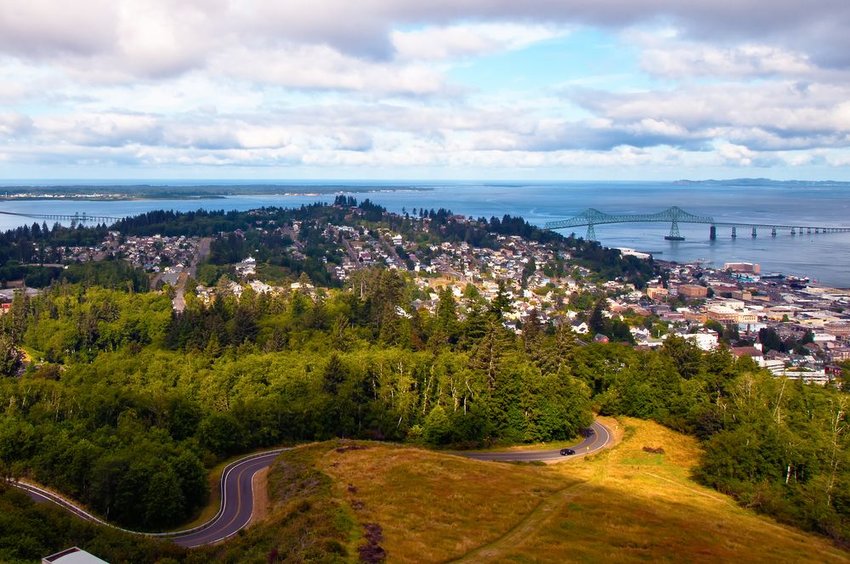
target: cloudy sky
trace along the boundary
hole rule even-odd
[[[850,3],[843,0],[401,0],[1,0],[0,5],[0,179],[49,178],[306,179],[651,179],[757,177],[850,180]]]

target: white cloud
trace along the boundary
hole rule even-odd
[[[708,76],[729,77],[755,77],[778,76],[784,77],[795,76],[799,77],[812,76],[818,71],[806,55],[767,45],[747,44],[724,48],[687,42],[670,42],[654,46],[643,51],[641,58],[642,68],[651,74],[676,78],[684,78]]]
[[[171,2],[144,0],[125,0],[120,3],[117,31],[118,39],[112,54],[107,54],[105,62],[111,67],[119,67],[123,71],[139,76],[155,77],[176,75],[186,71],[204,66],[208,53],[213,52],[228,39],[228,34],[215,17],[215,5],[222,2],[212,2],[208,5],[190,1]]]
[[[410,31],[393,31],[390,36],[397,58],[403,60],[446,60],[510,50],[521,49],[535,43],[566,35],[568,30],[542,25],[527,25],[504,23],[485,24],[479,23],[437,27],[432,26]]]
[[[4,137],[16,137],[22,134],[29,132],[32,126],[32,120],[26,116],[14,113],[9,113],[7,114],[0,114],[0,141]]]
[[[815,162],[844,167],[850,140],[850,4],[836,0],[775,0],[767,10],[762,0],[715,1],[643,0],[546,0],[524,3],[513,0],[362,0],[242,0],[79,0],[71,4],[40,0],[6,0],[0,4],[0,157],[7,163],[111,163],[115,166],[234,166],[449,167],[630,167],[808,165]],[[546,61],[512,56],[521,63],[476,89],[473,77],[463,89],[450,81],[460,65],[471,67],[488,54],[518,51],[568,34],[591,25],[607,41],[621,40],[622,59],[641,63],[580,61],[580,53],[554,53],[554,41],[544,49]],[[585,76],[557,79],[567,61],[586,64]],[[539,87],[539,76],[549,64],[553,79]],[[576,88],[566,97],[558,97],[556,83]],[[609,91],[576,89],[593,83],[608,85]],[[534,74],[527,87],[514,78]]]
[[[424,95],[441,93],[446,87],[442,73],[435,69],[424,65],[365,60],[345,55],[329,47],[320,45],[294,45],[270,50],[250,50],[246,48],[236,48],[218,55],[209,65],[215,74],[236,78],[258,84],[271,84],[299,89],[326,90],[345,90],[383,94],[409,94]]]
[[[737,145],[730,143],[720,143],[716,148],[717,154],[729,164],[736,166],[750,166],[754,161],[755,153],[746,147],[741,145]]]
[[[756,83],[727,83],[685,85],[672,90],[613,94],[592,91],[576,93],[574,99],[590,111],[623,126],[661,121],[694,137],[730,137],[743,144],[752,143],[776,149],[809,146],[847,146],[850,132],[850,111],[846,102],[850,97],[850,86],[778,81]]]

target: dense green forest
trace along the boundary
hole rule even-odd
[[[446,291],[434,316],[419,311],[409,318],[394,314],[412,288],[399,273],[374,269],[352,283],[359,291],[338,290],[311,296],[297,291],[285,296],[245,294],[218,300],[207,308],[194,301],[183,315],[173,315],[167,295],[60,284],[32,300],[19,296],[3,322],[4,344],[19,343],[47,361],[29,366],[22,376],[0,379],[0,461],[7,476],[29,475],[82,501],[109,519],[133,527],[160,528],[185,522],[206,499],[205,468],[224,457],[262,446],[339,436],[415,441],[437,445],[470,446],[570,438],[589,423],[593,406],[603,413],[651,418],[704,439],[707,450],[699,478],[757,508],[804,527],[847,539],[850,483],[845,392],[773,378],[724,351],[704,354],[685,342],[671,338],[660,351],[637,351],[625,345],[580,344],[568,329],[527,324],[522,337],[503,329],[498,308],[473,295],[458,302]]]
[[[568,327],[540,323],[533,315],[518,334],[505,328],[503,299],[488,301],[471,289],[458,299],[448,290],[441,291],[435,313],[409,308],[418,290],[406,274],[382,269],[358,270],[344,287],[258,295],[247,287],[239,299],[224,292],[207,306],[189,293],[185,312],[174,313],[168,293],[148,291],[145,276],[115,261],[66,268],[37,298],[17,294],[8,313],[0,319],[0,473],[9,478],[28,476],[85,503],[104,518],[129,527],[155,529],[176,526],[192,518],[207,500],[207,470],[227,457],[263,447],[339,436],[410,442],[452,448],[570,439],[591,422],[594,412],[650,418],[701,438],[706,450],[697,478],[753,508],[846,543],[850,538],[850,442],[847,392],[837,387],[823,388],[771,377],[747,359],[737,360],[724,349],[705,354],[681,339],[671,338],[659,350],[636,350],[626,344],[584,344]],[[542,238],[554,237],[512,217],[471,223],[454,222],[446,209],[432,212],[439,237],[488,243],[489,233],[507,232]],[[580,259],[600,268],[627,268],[616,253],[594,258],[597,246],[562,237]],[[23,546],[19,536],[0,534],[0,558],[28,558],[47,545]],[[19,508],[30,522],[54,518],[9,493],[0,492],[0,505]],[[184,216],[149,214],[126,227],[142,230]],[[214,212],[203,217],[214,229],[243,220]],[[388,218],[384,209],[363,201],[364,220]],[[299,212],[328,218],[327,206],[306,206]],[[400,231],[410,217],[391,215]],[[226,236],[219,238],[218,252],[228,252]]]

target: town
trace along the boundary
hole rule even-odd
[[[725,345],[737,356],[746,356],[774,374],[825,385],[841,373],[839,364],[850,359],[850,290],[821,287],[800,279],[773,274],[761,276],[758,263],[730,263],[717,268],[702,263],[682,264],[654,261],[650,255],[624,248],[621,252],[653,263],[658,275],[640,288],[621,279],[603,280],[562,248],[515,235],[488,233],[490,244],[480,247],[466,241],[437,240],[430,236],[433,219],[426,214],[403,214],[404,234],[388,227],[402,221],[401,215],[384,213],[393,222],[365,222],[365,210],[342,200],[334,206],[346,212],[346,221],[305,226],[300,219],[280,226],[260,210],[253,211],[251,227],[218,234],[218,238],[182,236],[126,236],[113,229],[99,245],[56,249],[64,264],[120,258],[150,273],[152,289],[174,288],[174,308],[179,311],[186,307],[186,293],[209,305],[221,291],[239,297],[247,287],[257,294],[305,291],[315,296],[317,284],[306,275],[286,277],[257,259],[250,250],[240,261],[220,266],[206,285],[198,280],[198,265],[206,262],[217,241],[274,238],[282,245],[281,253],[293,264],[303,263],[318,247],[325,254],[320,258],[329,280],[343,286],[358,269],[385,268],[404,273],[418,290],[408,306],[397,313],[406,317],[414,309],[436,312],[442,290],[449,289],[460,305],[461,316],[467,297],[473,294],[491,302],[500,298],[508,301],[503,316],[505,327],[521,334],[528,323],[568,325],[585,341],[623,341],[641,349],[660,346],[672,334],[688,340],[706,352]],[[480,225],[480,221],[453,214],[444,220],[455,229],[468,225]],[[15,289],[5,289],[0,295],[8,309]]]

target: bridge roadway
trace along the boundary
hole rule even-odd
[[[703,224],[711,224],[710,238],[714,239],[716,235],[716,227],[721,226],[732,228],[732,238],[737,236],[736,227],[748,228],[752,229],[752,236],[756,238],[758,229],[771,229],[771,235],[775,236],[778,230],[790,230],[791,235],[807,233],[850,233],[850,226],[835,226],[813,225],[802,223],[795,224],[761,223],[746,221],[716,221],[712,216],[699,216],[686,211],[678,207],[674,206],[653,214],[608,214],[593,208],[588,208],[573,218],[547,222],[544,228],[552,230],[583,226],[587,226],[587,239],[595,239],[594,225],[621,223],[653,223],[660,222],[672,224],[669,237],[676,239],[680,237],[678,223]]]
[[[65,214],[34,214],[0,211],[0,214],[5,215],[30,218],[39,220],[62,221],[90,222],[103,223],[113,223],[121,219],[120,217],[97,215],[90,215],[85,213]]]

